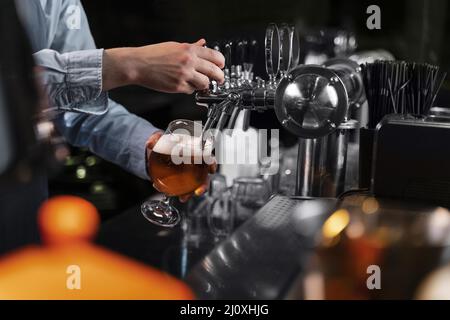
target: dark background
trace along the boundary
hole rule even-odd
[[[278,0],[274,1],[242,0],[215,1],[209,0],[144,0],[113,1],[109,0],[82,0],[98,47],[107,48],[126,46],[139,46],[166,41],[193,42],[202,37],[212,41],[242,37],[255,38],[262,44],[264,39],[264,30],[269,22],[286,22],[296,24],[301,35],[318,28],[338,28],[355,32],[359,46],[358,50],[383,48],[391,52],[399,59],[437,64],[449,71],[449,47],[446,40],[450,32],[449,6],[447,0],[390,0],[378,1],[344,0]],[[152,192],[151,185],[136,178],[111,165],[101,161],[90,167],[85,164],[88,152],[76,150],[72,163],[65,167],[64,173],[53,179],[51,183],[52,190],[69,190],[89,198],[102,210],[105,219],[140,201]],[[164,128],[174,118],[204,119],[205,110],[195,105],[193,96],[163,94],[136,87],[129,87],[111,91],[111,97],[125,106],[131,111],[149,120],[160,128]],[[381,7],[382,30],[371,30],[366,29],[366,8],[373,3]],[[272,112],[252,117],[252,125],[259,127],[273,128],[279,126]],[[262,45],[260,47],[256,73],[265,78]],[[76,171],[81,166],[87,168],[87,176],[83,179],[76,178]],[[283,132],[282,138],[287,146],[296,141]]]

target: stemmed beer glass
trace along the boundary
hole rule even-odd
[[[209,170],[209,166],[214,160],[212,156],[212,139],[203,135],[201,123],[189,120],[174,120],[169,125],[165,132],[159,139],[153,148],[149,156],[149,174],[156,189],[165,194],[165,198],[162,201],[154,200],[147,201],[141,205],[141,211],[145,218],[156,225],[166,227],[172,227],[178,224],[181,220],[181,216],[178,210],[170,204],[170,197],[176,197],[188,195],[192,193],[207,182]]]

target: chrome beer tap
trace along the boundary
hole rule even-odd
[[[229,41],[224,45],[225,65],[225,83],[212,90],[197,93],[196,98],[197,104],[208,108],[208,119],[206,125],[206,129],[233,129],[238,114],[243,109],[248,115],[250,111],[263,111],[274,108],[279,121],[286,129],[302,138],[313,138],[323,136],[337,129],[342,122],[347,120],[349,105],[355,103],[360,104],[365,100],[359,66],[349,60],[343,59],[333,59],[322,65],[303,65],[297,66],[299,53],[298,40],[294,27],[284,24],[279,28],[274,24],[270,24],[266,30],[265,47],[265,64],[268,77],[267,81],[260,78],[251,76],[256,55],[257,42],[239,41],[234,43]]]
[[[283,127],[299,138],[299,158],[298,162],[296,196],[337,196],[344,189],[346,156],[349,133],[359,127],[357,121],[350,119],[349,109],[351,105],[360,105],[365,101],[360,66],[347,59],[335,59],[327,61],[324,65],[298,65],[299,49],[297,34],[292,26],[270,24],[266,31],[265,46],[264,51],[266,59],[265,63],[268,80],[253,76],[253,69],[256,53],[248,54],[256,48],[256,43],[241,40],[235,45],[229,42],[225,45],[226,66],[225,71],[225,84],[217,87],[217,90],[196,93],[196,103],[208,107],[208,119],[204,129],[234,129],[237,118],[241,111],[245,112],[244,129],[248,127],[251,110],[261,112],[273,108],[278,119]]]

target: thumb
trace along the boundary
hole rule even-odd
[[[147,148],[152,149],[154,148],[156,144],[163,134],[163,133],[164,132],[158,131],[156,132],[150,136],[148,140],[147,141],[147,145],[146,143]]]

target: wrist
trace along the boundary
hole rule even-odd
[[[116,48],[112,49],[104,50],[103,63],[103,84],[104,92],[115,88],[134,84],[137,82],[138,74],[134,59],[135,55],[133,53],[136,48]]]

